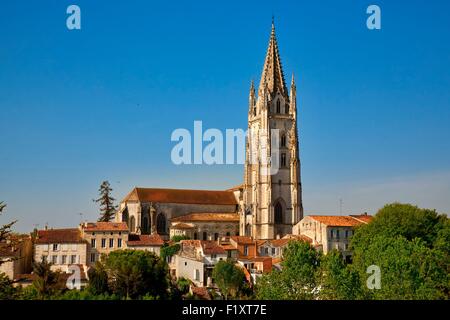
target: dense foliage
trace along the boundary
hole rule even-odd
[[[243,286],[245,282],[245,277],[244,273],[241,268],[237,267],[234,262],[230,261],[225,261],[223,260],[218,262],[215,266],[213,270],[212,276],[214,280],[218,287],[224,295],[227,300],[229,297],[236,298],[238,294]]]
[[[262,277],[256,284],[256,297],[260,299],[448,299],[450,284],[450,261],[449,257],[450,235],[450,224],[447,216],[438,214],[433,210],[423,209],[407,204],[394,203],[386,206],[379,211],[370,223],[357,228],[351,241],[353,252],[353,262],[347,265],[338,251],[331,251],[324,257],[306,243],[291,242],[285,251],[281,271],[276,270]],[[369,289],[367,283],[370,275],[367,268],[371,266],[376,266],[380,268],[381,287]]]

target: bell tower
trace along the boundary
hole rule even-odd
[[[296,85],[293,75],[289,93],[285,81],[275,31],[274,22],[272,28],[257,95],[252,81],[249,95],[248,132],[246,144],[246,156],[244,173],[243,204],[240,221],[240,234],[253,237],[255,239],[274,239],[292,233],[292,227],[303,218],[302,194],[300,174],[300,164],[297,122]]]

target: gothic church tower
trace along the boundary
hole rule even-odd
[[[286,86],[275,33],[275,28],[272,21],[272,29],[266,56],[257,94],[253,82],[251,84],[249,99],[248,126],[249,134],[247,138],[243,193],[243,203],[240,221],[240,234],[253,237],[255,239],[274,239],[292,233],[292,227],[303,218],[302,193],[300,174],[300,164],[297,122],[296,87],[293,75],[289,94]]]

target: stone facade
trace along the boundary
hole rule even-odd
[[[55,271],[59,270],[63,272],[68,272],[71,265],[78,265],[87,266],[88,243],[82,239],[80,229],[73,229],[39,230],[34,247],[34,261],[36,262],[47,261],[52,263],[51,269]]]
[[[241,209],[241,218],[240,231],[241,235],[251,236],[256,239],[269,239],[280,238],[287,234],[292,233],[292,227],[300,221],[303,215],[298,134],[297,126],[296,86],[293,76],[289,94],[286,86],[277,44],[274,25],[272,31],[257,95],[252,81],[249,98],[248,126],[249,132],[247,139],[243,192],[243,205]]]
[[[372,216],[365,214],[364,215],[336,216],[322,216],[314,215],[304,217],[294,228],[294,234],[297,234],[305,236],[311,239],[313,245],[319,249],[325,254],[334,249],[340,251],[345,259],[350,260],[352,253],[349,247],[350,239],[354,232],[354,228],[362,224],[366,224],[371,220]]]
[[[126,249],[129,233],[127,225],[124,223],[100,222],[94,223],[84,223],[80,225],[81,236],[86,242],[88,246],[88,251],[87,264],[91,266],[101,259],[102,255],[106,255],[115,250]]]
[[[31,239],[28,235],[27,237],[22,237],[15,239],[11,242],[0,243],[0,261],[2,262],[0,265],[0,273],[4,273],[12,280],[16,279],[17,276],[21,274],[27,273],[31,271],[32,253],[33,252]]]

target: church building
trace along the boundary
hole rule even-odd
[[[224,236],[249,236],[255,239],[276,239],[292,233],[294,227],[303,217],[302,195],[297,120],[296,87],[293,75],[289,92],[286,86],[273,22],[272,29],[257,94],[252,81],[249,95],[248,128],[250,133],[247,137],[243,184],[232,189],[221,191],[142,188],[135,188],[122,200],[115,222],[126,222],[132,234],[158,234],[167,239],[172,235],[184,234],[199,240],[215,240]]]

